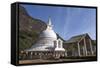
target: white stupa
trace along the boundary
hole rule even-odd
[[[65,51],[65,50],[62,45],[62,43],[63,43],[61,39],[57,39],[57,35],[56,34],[52,28],[51,20],[50,17],[48,21],[47,28],[41,33],[40,34],[39,39],[36,44],[35,44],[29,49],[27,50],[30,51]]]
[[[57,35],[54,31],[52,27],[52,24],[50,23],[52,23],[50,18],[49,17],[48,23],[46,29],[41,32],[39,36],[39,39],[34,45],[33,44],[31,48],[25,50],[26,53],[28,58],[31,59],[35,58],[33,59],[39,58],[43,58],[41,59],[45,58],[43,59],[56,58],[60,58],[62,56],[63,57],[65,53],[65,49],[63,47],[63,41],[59,38],[57,38]]]

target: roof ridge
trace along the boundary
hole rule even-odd
[[[89,33],[86,33],[77,35],[70,37],[72,38],[80,36],[83,36],[84,35],[84,36],[88,34]]]
[[[86,32],[85,34],[77,35],[72,37],[68,40],[65,42],[69,43],[73,42],[77,42],[83,38],[87,35],[88,35]]]

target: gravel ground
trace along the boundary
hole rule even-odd
[[[67,62],[74,61],[78,61],[87,60],[85,59],[64,59],[52,60],[47,60],[39,59],[35,59],[33,60],[21,60],[20,59],[19,64],[24,64],[37,63],[43,63],[50,62],[48,63],[57,62],[66,62],[69,61]]]

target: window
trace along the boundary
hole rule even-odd
[[[57,43],[57,41],[54,41],[54,46],[56,49]]]

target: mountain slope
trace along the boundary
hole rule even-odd
[[[46,24],[42,21],[41,20],[30,17],[24,7],[20,6],[19,7],[19,50],[23,50],[27,48],[30,48],[32,45],[33,44],[38,40],[38,36],[40,32],[44,30],[46,28]]]

